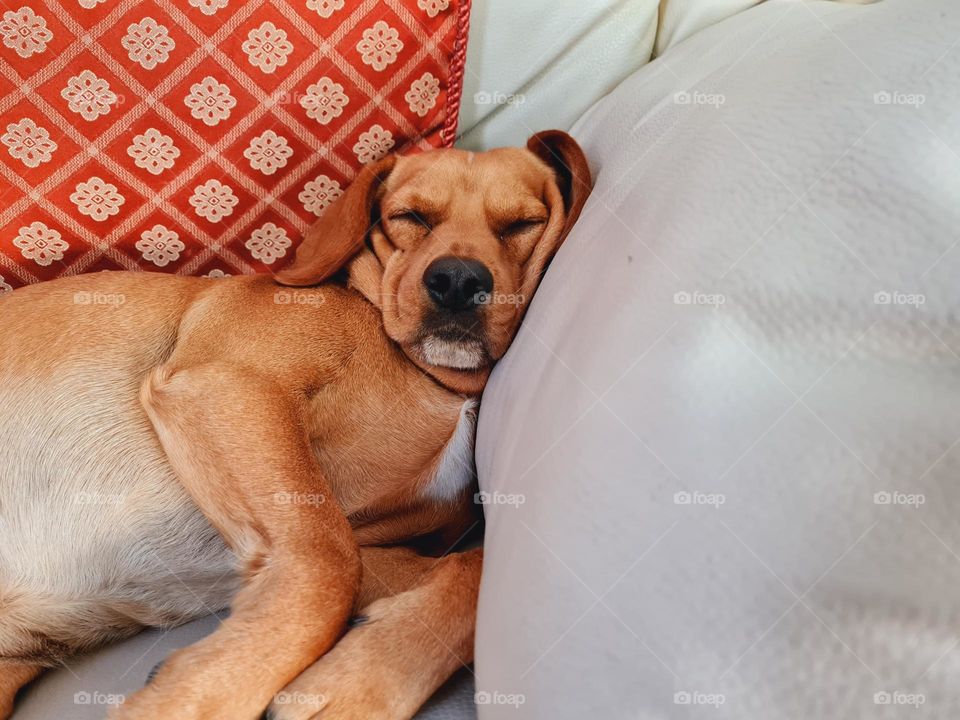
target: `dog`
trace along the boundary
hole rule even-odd
[[[107,271],[20,288],[0,299],[0,719],[11,716],[16,692],[47,668],[148,627],[176,625],[229,606],[231,614],[212,635],[170,656],[150,683],[110,713],[116,720],[252,720],[264,714],[277,720],[407,719],[471,655],[483,549],[445,553],[474,523],[472,446],[478,399],[495,361],[506,352],[548,263],[579,216],[592,184],[583,150],[564,132],[534,134],[525,148],[502,148],[478,154],[450,149],[380,160],[366,167],[307,233],[290,266],[275,275],[215,279]],[[276,702],[280,691],[301,702]]]

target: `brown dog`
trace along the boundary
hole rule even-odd
[[[291,267],[276,276],[214,280],[145,274],[99,273],[23,288],[0,300],[0,694],[0,719],[10,716],[15,692],[47,667],[148,626],[179,624],[230,604],[233,612],[214,634],[170,657],[154,681],[114,712],[121,720],[254,720],[277,696],[270,713],[277,719],[408,718],[458,666],[471,661],[481,550],[435,558],[415,553],[408,545],[432,538],[444,550],[472,525],[472,444],[476,402],[494,362],[505,353],[545,267],[578,216],[590,189],[589,171],[579,146],[563,132],[549,131],[532,137],[526,149],[500,149],[481,154],[450,150],[382,160],[366,168],[306,236]],[[345,282],[325,281],[349,259]],[[343,635],[349,617],[358,611],[363,619]]]

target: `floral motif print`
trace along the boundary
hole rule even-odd
[[[174,40],[170,37],[168,29],[151,17],[146,17],[138,23],[130,24],[127,29],[127,33],[121,40],[122,47],[127,50],[130,60],[139,63],[144,69],[151,70],[169,59],[170,52],[175,46]]]
[[[327,18],[331,17],[337,10],[342,10],[345,4],[345,0],[307,0],[306,7],[311,10],[316,11],[320,17]]]
[[[30,7],[22,7],[15,11],[11,10],[4,12],[0,24],[0,35],[5,46],[13,50],[22,58],[28,58],[35,54],[42,53],[46,48],[48,43],[53,37],[52,31],[48,29],[45,18],[36,14]]]
[[[259,171],[265,175],[271,175],[286,165],[289,158],[293,155],[293,151],[289,146],[288,141],[271,130],[267,130],[259,136],[252,139],[248,147],[243,154],[249,160],[251,168]]]
[[[395,143],[390,132],[378,124],[374,124],[370,129],[360,135],[358,141],[353,147],[353,151],[361,163],[365,164],[380,159],[388,153]]]
[[[201,13],[209,16],[214,14],[219,10],[227,7],[229,0],[188,0],[190,5],[200,10]]]
[[[268,265],[283,257],[292,243],[291,239],[287,236],[286,230],[277,226],[271,222],[267,222],[261,227],[253,231],[252,236],[246,241],[245,245],[255,259],[259,260]]]
[[[198,83],[193,84],[189,93],[184,100],[187,107],[191,109],[191,115],[209,126],[213,126],[230,117],[231,109],[235,107],[237,103],[236,99],[231,95],[229,87],[210,76],[206,76]]]
[[[19,160],[29,168],[36,168],[42,163],[50,161],[53,153],[59,145],[50,138],[49,132],[44,128],[37,125],[32,119],[24,118],[16,123],[7,124],[5,135],[0,136],[0,142],[7,146],[9,152],[12,157]]]
[[[154,175],[159,175],[165,170],[172,168],[176,159],[180,156],[180,151],[175,145],[172,138],[163,134],[155,128],[149,128],[143,134],[137,135],[133,138],[132,143],[127,149],[127,153],[134,161],[135,165]]]
[[[268,74],[273,73],[277,68],[286,64],[289,56],[293,51],[293,45],[287,38],[287,32],[277,27],[272,22],[266,21],[257,28],[251,29],[241,48],[246,54],[251,65]]]
[[[425,72],[421,77],[414,81],[404,97],[411,111],[416,113],[419,117],[423,117],[435,106],[440,90],[440,81],[431,72]]]
[[[315,83],[308,86],[305,95],[299,101],[301,106],[305,109],[307,116],[318,121],[322,125],[330,124],[331,120],[341,115],[345,106],[349,103],[349,98],[344,92],[343,86],[335,82],[331,78],[324,76]]]
[[[202,185],[195,187],[193,195],[189,199],[190,205],[194,207],[197,215],[211,222],[217,222],[223,218],[232,214],[234,207],[238,204],[239,200],[230,187],[214,179],[207,181]]]
[[[213,269],[203,277],[214,279],[223,279],[232,275],[220,269]]]
[[[97,176],[92,176],[88,181],[78,183],[74,192],[68,197],[77,207],[79,212],[90,217],[95,221],[101,222],[118,213],[125,199],[116,186],[103,180]]]
[[[155,224],[152,228],[143,232],[140,239],[136,244],[136,248],[141,252],[144,259],[159,267],[164,267],[178,259],[185,246],[176,232],[167,228],[161,224]]]
[[[82,233],[94,232],[97,247],[121,253],[130,267],[212,276],[277,269],[293,257],[302,233],[294,218],[322,218],[343,196],[356,169],[412,142],[420,148],[441,144],[447,106],[450,41],[457,32],[459,3],[442,0],[401,0],[385,5],[337,0],[285,0],[285,14],[245,5],[242,0],[189,0],[170,3],[73,0],[51,3],[11,0],[0,8],[0,56],[17,66],[25,92],[47,99],[60,124],[13,97],[0,118],[0,167],[8,168],[7,230],[0,233],[0,273],[13,289],[37,279],[95,270]],[[342,62],[309,70],[309,54],[339,58]],[[306,37],[315,24],[323,42],[311,43]],[[51,210],[47,189],[61,200],[58,212]],[[23,248],[50,266],[44,268],[21,252]],[[186,56],[205,61],[192,70]],[[125,67],[141,80],[139,84],[121,70]]]
[[[58,231],[47,227],[44,223],[38,221],[20,228],[12,243],[19,248],[24,258],[31,260],[42,266],[49,266],[54,261],[62,260],[65,252],[69,246]]]
[[[449,0],[417,0],[418,7],[425,11],[430,18],[436,17],[441,12],[445,10],[449,7]]]
[[[111,91],[108,81],[98,77],[91,70],[83,70],[80,74],[69,78],[67,85],[61,92],[61,96],[67,101],[69,110],[79,114],[84,120],[91,121],[95,120],[101,115],[109,114],[112,105],[118,102],[117,95]]]
[[[343,191],[339,183],[325,175],[321,174],[313,180],[307,182],[303,189],[298,195],[298,199],[307,211],[319,216],[324,208],[342,195]]]
[[[404,45],[399,38],[399,32],[382,20],[376,22],[372,28],[364,30],[361,39],[356,46],[364,63],[372,66],[374,70],[381,71],[396,60]]]
[[[11,285],[6,281],[2,275],[0,275],[0,295],[7,293],[12,292],[13,289]]]

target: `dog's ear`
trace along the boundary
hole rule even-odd
[[[528,140],[526,148],[553,169],[557,188],[548,188],[546,200],[550,206],[550,218],[539,242],[527,263],[523,284],[524,297],[531,297],[548,263],[574,225],[592,189],[592,182],[589,167],[583,151],[574,139],[565,132],[558,130],[549,130],[537,133]]]
[[[537,133],[528,140],[527,148],[553,169],[564,204],[565,220],[559,240],[562,241],[577,219],[592,189],[592,182],[589,167],[584,153],[576,141],[568,133],[558,130],[550,130]]]
[[[376,162],[363,167],[343,195],[325,209],[316,223],[309,228],[290,265],[275,275],[275,280],[283,285],[304,286],[317,284],[335,273],[362,248],[371,228],[378,220],[376,209],[379,191],[396,163],[396,156],[391,154]]]

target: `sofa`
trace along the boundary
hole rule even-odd
[[[496,369],[483,399],[477,438],[478,478],[489,497],[475,667],[461,671],[417,717],[432,718],[788,719],[948,718],[960,710],[960,489],[960,246],[960,84],[960,9],[950,0],[886,0],[868,5],[820,0],[613,2],[522,3],[488,0],[474,3],[460,131],[463,148],[515,144],[548,125],[570,129],[590,157],[597,184],[581,219],[552,264],[513,346]],[[124,694],[138,689],[153,664],[217,626],[213,617],[167,632],[151,631],[46,676],[25,692],[15,720],[104,717],[104,707],[82,702],[93,692]]]

